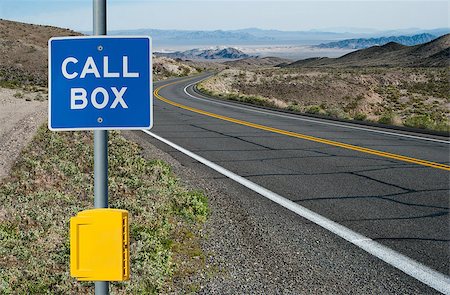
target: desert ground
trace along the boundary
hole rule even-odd
[[[34,135],[37,129],[47,119],[47,105],[46,94],[43,92],[29,92],[22,90],[9,89],[5,88],[0,88],[0,146],[2,147],[0,150],[0,180],[8,175],[10,169],[23,148],[27,145]]]
[[[450,114],[450,99],[448,87],[449,68],[369,68],[261,68],[255,67],[250,69],[230,68],[203,82],[199,86],[200,90],[214,96],[307,113],[325,115],[332,117],[346,119],[366,120],[389,124],[448,131]]]

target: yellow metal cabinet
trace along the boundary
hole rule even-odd
[[[129,279],[129,239],[128,212],[125,210],[102,208],[82,211],[70,219],[70,264],[71,276],[83,281],[123,281]]]

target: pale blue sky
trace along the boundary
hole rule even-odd
[[[234,0],[224,1],[213,0],[205,1],[177,0],[155,1],[134,1],[110,0],[108,14],[108,30],[146,28],[169,29],[190,29],[199,30],[232,29],[255,27],[266,29],[295,30],[325,29],[336,28],[367,28],[381,30],[413,28],[429,29],[449,26],[449,1],[326,1],[238,1]],[[45,24],[74,29],[80,31],[89,31],[92,27],[92,0],[0,0],[0,18],[39,24]]]

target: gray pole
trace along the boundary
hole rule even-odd
[[[94,204],[95,208],[108,208],[108,153],[107,149],[108,139],[108,132],[105,130],[94,130]],[[106,35],[106,0],[93,0],[93,35]],[[95,281],[95,295],[109,295],[109,281]]]

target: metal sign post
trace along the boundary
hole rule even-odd
[[[95,208],[108,208],[108,152],[107,148],[108,142],[108,130],[94,130],[94,204]],[[93,0],[93,35],[106,35],[107,28],[106,27],[107,16],[106,7],[106,0]],[[109,281],[95,281],[95,295],[109,295]]]
[[[129,279],[129,264],[128,213],[108,208],[108,160],[107,149],[108,135],[106,130],[127,130],[150,129],[153,123],[152,91],[151,40],[148,36],[111,37],[107,36],[78,36],[74,37],[54,37],[49,40],[49,117],[48,126],[51,131],[94,130],[94,175],[95,209],[85,210],[72,217],[70,222],[71,268],[71,275],[80,281],[96,281],[96,294],[108,294],[108,281],[125,281]],[[113,222],[108,224],[107,219]]]
[[[128,130],[151,129],[153,124],[152,45],[150,36],[128,36],[122,37],[106,36],[106,0],[93,0],[93,33],[97,36],[53,37],[48,40],[49,72],[49,107],[48,126],[51,131],[94,130],[94,203],[95,209],[85,210],[70,219],[71,275],[81,281],[95,281],[95,295],[109,295],[109,281],[127,281],[130,276],[128,211],[108,208],[108,130]]]

